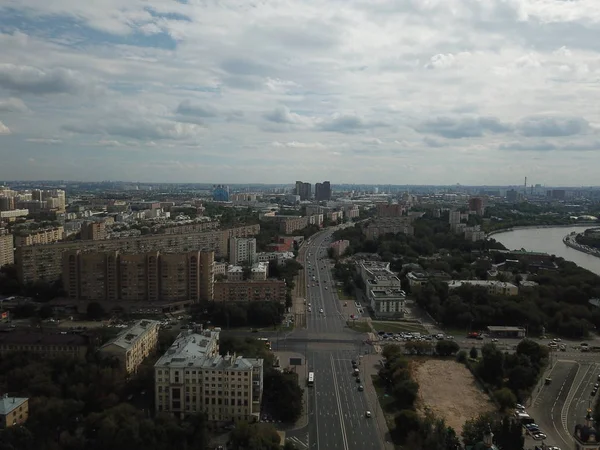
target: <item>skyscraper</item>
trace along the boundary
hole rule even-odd
[[[312,196],[312,187],[310,183],[306,183],[301,181],[296,181],[295,186],[295,194],[300,196],[300,200],[307,200],[311,198]]]
[[[331,188],[330,183],[329,181],[325,181],[322,183],[316,183],[315,188],[315,199],[318,201],[327,201],[331,199]]]

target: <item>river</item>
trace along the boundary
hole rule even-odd
[[[586,225],[584,226],[563,227],[549,228],[538,228],[518,229],[496,234],[491,237],[504,245],[507,249],[514,250],[524,249],[529,251],[549,253],[573,262],[582,267],[596,274],[600,275],[600,258],[579,251],[566,246],[562,240],[564,236],[574,231],[580,233],[589,228],[594,228],[594,225]]]

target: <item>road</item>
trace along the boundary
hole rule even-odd
[[[364,343],[366,336],[350,330],[346,324],[348,315],[342,302],[338,299],[327,256],[327,244],[332,232],[328,230],[312,237],[302,254],[306,259],[300,261],[305,267],[307,301],[312,311],[307,313],[306,327],[280,336],[277,342],[279,349],[293,350],[302,353],[306,356],[308,367],[315,375],[315,385],[310,388],[308,406],[309,421],[306,428],[287,433],[298,444],[299,439],[294,439],[295,435],[304,436],[308,431],[308,448],[316,450],[382,450],[383,438],[378,431],[376,417],[366,418],[366,411],[373,411],[375,406],[364,391],[359,391],[359,386],[370,380],[361,379],[359,384],[353,374],[351,360],[360,361],[360,355],[373,349]]]

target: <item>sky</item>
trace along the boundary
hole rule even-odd
[[[596,185],[600,162],[600,2],[596,0],[118,0],[81,1],[0,0],[0,179],[236,183],[282,183],[329,180],[333,183],[519,185],[527,175],[529,184],[584,186]]]

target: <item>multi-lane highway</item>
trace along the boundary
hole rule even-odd
[[[313,237],[302,252],[307,286],[307,311],[306,330],[298,329],[278,341],[285,348],[292,348],[305,354],[309,372],[315,373],[315,382],[313,387],[309,387],[308,410],[309,421],[307,427],[309,448],[317,450],[380,450],[382,446],[382,439],[377,430],[376,419],[366,417],[366,412],[374,410],[375,405],[359,387],[369,381],[360,376],[360,383],[353,374],[352,359],[360,363],[360,355],[371,349],[362,343],[366,336],[358,334],[347,328],[346,323],[348,314],[338,298],[327,257],[327,250],[332,231],[325,231]],[[297,430],[300,434],[306,430]],[[310,304],[311,312],[307,312]]]

